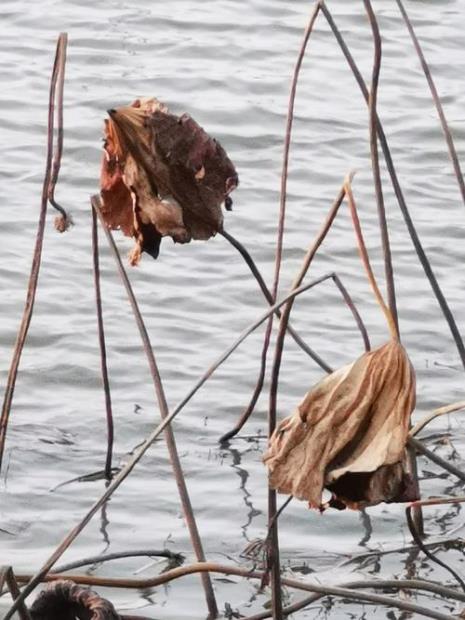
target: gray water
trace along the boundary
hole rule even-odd
[[[91,265],[89,195],[97,191],[104,111],[143,96],[157,96],[176,113],[188,112],[225,146],[241,177],[232,212],[226,215],[226,228],[246,245],[269,282],[273,271],[283,138],[290,78],[312,3],[253,0],[96,2],[85,0],[3,0],[0,9],[0,131],[2,152],[0,194],[1,382],[4,386],[24,302],[38,214],[45,161],[48,86],[56,38],[61,30],[70,34],[65,91],[65,149],[56,198],[72,213],[76,226],[59,236],[49,215],[36,307],[17,383],[0,486],[0,564],[12,564],[18,573],[38,568],[104,489],[104,481],[60,483],[102,469],[105,456],[105,427]],[[354,187],[375,269],[382,282],[383,274],[370,163],[366,105],[322,16],[307,51],[299,84],[291,159],[281,292],[285,292],[347,171],[357,169]],[[170,408],[177,403],[212,361],[265,309],[264,301],[240,256],[220,237],[179,247],[165,239],[157,262],[146,256],[130,274],[158,360]],[[266,534],[266,473],[260,459],[266,442],[241,437],[222,450],[216,440],[233,425],[253,390],[259,366],[262,328],[246,341],[180,414],[173,425],[207,557],[218,562],[244,562],[239,555],[249,542]],[[394,1],[375,0],[385,49],[378,104],[405,195],[429,258],[462,330],[465,323],[464,289],[465,213],[426,83]],[[410,541],[401,506],[381,504],[364,515],[354,512],[317,514],[295,500],[281,519],[282,562],[292,576],[311,570],[325,584],[360,578],[418,576],[447,582],[448,574],[413,554],[397,553],[343,565],[348,558],[370,550],[399,548]],[[163,442],[158,442],[62,559],[67,561],[98,553],[165,546],[194,560]],[[416,419],[433,408],[463,398],[463,371],[451,337],[419,265],[388,182],[384,192],[391,229],[402,337],[419,378]],[[103,296],[116,433],[115,465],[121,465],[159,420],[151,380],[135,324],[112,259],[102,237]],[[461,157],[465,150],[465,0],[410,1],[406,4],[428,57]],[[331,282],[302,296],[295,308],[292,321],[304,338],[333,367],[347,363],[363,352],[362,340]],[[343,208],[308,277],[337,270],[358,305],[375,345],[387,339],[387,328],[369,290],[357,254],[347,210]],[[120,609],[162,619],[203,618],[207,614],[197,575],[148,591],[103,591]],[[323,372],[290,340],[285,351],[280,385],[279,416],[286,416]],[[329,5],[368,81],[371,75],[372,41],[362,2],[331,0]],[[221,610],[226,602],[246,616],[262,609],[270,595],[256,593],[256,583],[216,576],[213,580]],[[463,465],[464,428],[461,414],[439,419],[425,434],[440,433],[447,440],[427,443],[441,455]],[[426,509],[427,529],[433,538],[464,536],[461,507],[439,507]],[[324,611],[318,605],[298,614],[303,618],[398,618],[384,608],[338,603]],[[166,565],[141,558],[108,563],[94,572],[100,575],[149,577]],[[455,480],[420,458],[423,496],[460,493]],[[243,434],[249,437],[266,432],[266,390]],[[462,551],[437,552],[461,570]],[[130,251],[132,241],[114,234],[123,257]],[[440,603],[419,596],[422,605],[443,607]],[[8,609],[6,598],[0,602],[0,611]]]

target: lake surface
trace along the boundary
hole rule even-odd
[[[65,91],[65,144],[57,198],[71,213],[76,225],[64,235],[56,234],[49,214],[36,306],[17,382],[0,485],[0,561],[23,573],[37,569],[104,490],[103,480],[59,484],[104,468],[106,437],[92,275],[89,195],[98,191],[102,120],[106,109],[128,103],[138,96],[157,96],[176,113],[188,112],[224,146],[237,168],[241,182],[224,226],[247,246],[269,283],[273,272],[283,140],[290,79],[312,3],[301,1],[237,0],[149,2],[69,0],[3,1],[0,10],[0,129],[2,152],[0,193],[1,381],[4,386],[24,302],[36,228],[45,162],[48,87],[57,33],[70,34]],[[357,169],[354,188],[375,270],[384,281],[369,153],[367,108],[323,17],[319,18],[303,67],[298,92],[291,159],[281,292],[286,292],[347,171]],[[246,562],[239,556],[249,542],[266,534],[266,472],[260,460],[266,441],[249,438],[266,432],[267,387],[241,437],[220,449],[217,438],[232,427],[251,395],[258,371],[263,332],[261,328],[222,366],[175,420],[174,429],[207,557],[218,562]],[[128,269],[154,347],[170,408],[176,405],[205,369],[267,306],[241,257],[221,237],[180,247],[165,239],[157,262],[145,254],[139,267]],[[378,105],[408,204],[434,270],[462,331],[465,325],[465,212],[424,76],[395,2],[375,0],[385,48]],[[417,554],[395,553],[342,565],[352,556],[380,549],[395,549],[411,542],[401,505],[381,505],[364,513],[331,511],[321,516],[294,500],[280,521],[282,560],[290,575],[316,571],[321,583],[338,583],[359,578],[418,576],[447,582],[449,575]],[[164,444],[160,440],[62,558],[65,562],[101,553],[166,547],[194,560]],[[447,327],[416,258],[389,183],[384,175],[403,341],[418,373],[417,419],[435,407],[463,398],[463,369]],[[133,317],[106,243],[101,234],[104,309],[115,424],[115,466],[121,465],[160,419],[152,384]],[[430,63],[461,157],[465,151],[465,0],[407,1],[406,5]],[[293,326],[332,367],[348,363],[364,351],[352,318],[331,282],[302,296],[293,311]],[[337,271],[359,307],[375,346],[388,338],[385,322],[371,295],[357,253],[347,209],[343,208],[308,277]],[[119,609],[161,619],[204,618],[206,613],[199,577],[195,575],[149,591],[103,591]],[[289,414],[322,372],[290,339],[285,350],[280,384],[279,417]],[[372,42],[362,2],[330,0],[329,5],[368,82],[371,74]],[[221,611],[228,605],[246,616],[261,610],[270,597],[252,582],[216,576],[213,581]],[[440,419],[425,431],[429,446],[462,467],[465,434],[462,413]],[[382,608],[336,602],[299,613],[302,618],[399,618],[399,613]],[[451,506],[426,509],[426,529],[433,539],[463,537],[463,510]],[[92,572],[103,575],[149,577],[166,566],[146,557],[107,563]],[[422,495],[461,494],[455,480],[421,457]],[[461,549],[437,553],[461,571],[464,558]],[[118,232],[114,234],[123,257],[133,245]],[[441,603],[423,596],[419,603],[444,609]],[[4,614],[9,602],[2,598],[0,609]]]

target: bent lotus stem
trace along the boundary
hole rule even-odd
[[[396,324],[391,311],[386,304],[383,298],[375,278],[370,262],[363,235],[351,186],[351,180],[349,176],[345,182],[345,190],[347,197],[351,216],[358,245],[360,256],[367,275],[367,277],[375,297],[385,316],[392,339],[398,340],[398,333]]]
[[[54,126],[55,104],[57,90],[62,91],[66,59],[67,33],[61,33],[58,39],[49,92],[48,117],[47,150],[45,172],[42,190],[41,204],[34,251],[28,285],[26,301],[8,374],[0,419],[0,471],[1,471],[5,445],[7,430],[21,356],[29,329],[34,307],[40,269],[48,200],[50,185],[52,178],[53,134]]]
[[[449,501],[443,502],[441,500],[433,502],[427,500],[425,501],[419,500],[406,507],[406,518],[409,529],[415,542],[427,557],[437,564],[445,569],[454,577],[461,587],[465,593],[465,583],[455,570],[447,564],[438,558],[424,545],[415,525],[414,520],[412,517],[412,508],[422,506],[439,505],[443,503],[459,503],[465,501],[465,498],[453,498],[455,499],[448,498]]]

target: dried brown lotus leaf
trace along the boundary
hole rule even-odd
[[[187,115],[179,117],[169,113],[166,106],[154,98],[142,98],[134,101],[132,105],[109,111],[110,119],[105,122],[105,157],[102,163],[101,188],[104,207],[102,211],[107,225],[113,228],[121,227],[124,233],[137,241],[131,256],[131,263],[136,265],[143,250],[157,258],[161,237],[170,236],[175,242],[186,243],[193,239],[208,239],[222,229],[223,221],[221,206],[226,199],[230,206],[230,194],[238,184],[237,174],[224,149]]]
[[[405,451],[411,413],[415,405],[415,374],[404,347],[395,339],[378,348],[364,354],[353,363],[337,370],[326,377],[310,390],[294,414],[280,422],[271,438],[269,448],[264,456],[269,472],[270,486],[279,491],[308,501],[311,507],[321,507],[323,487],[333,492],[333,503],[355,508],[387,501],[408,501],[413,499],[409,475],[406,470]]]

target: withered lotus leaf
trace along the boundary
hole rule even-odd
[[[322,509],[322,492],[325,487],[333,493],[329,505],[339,508],[359,508],[384,502],[415,500],[415,485],[406,468],[406,448],[411,413],[415,405],[415,373],[405,350],[395,338],[386,344],[361,356],[354,362],[328,375],[309,391],[294,414],[284,419],[277,427],[270,440],[269,448],[264,457],[269,473],[270,487],[309,502],[310,507]]]
[[[234,167],[221,145],[211,137],[186,113],[179,117],[170,113],[167,107],[154,98],[137,99],[132,105],[109,111],[110,118],[106,120],[104,130],[105,138],[101,174],[102,213],[106,223],[112,229],[121,229],[124,234],[135,239],[136,245],[131,255],[131,262],[136,265],[143,250],[157,258],[162,237],[169,236],[177,243],[186,243],[193,239],[208,239],[223,229],[222,203],[228,210],[231,204],[230,193],[237,187],[238,177]]]

